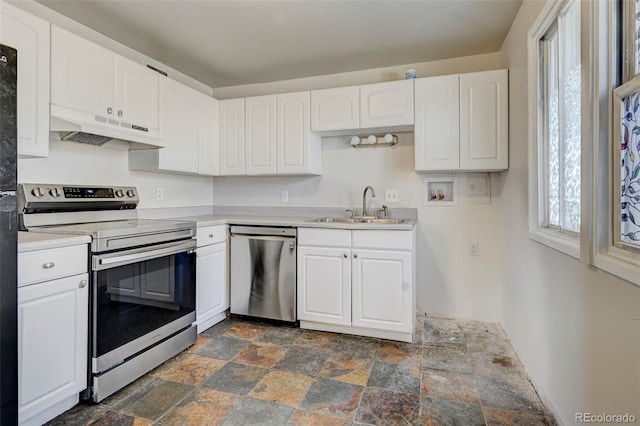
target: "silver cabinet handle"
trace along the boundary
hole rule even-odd
[[[344,258],[347,258],[348,256],[345,252],[343,255]]]
[[[121,110],[119,110],[117,114],[120,118],[121,117],[123,116],[123,111]]]
[[[107,113],[110,114],[114,113],[113,112],[113,109],[110,107],[107,108]]]
[[[54,267],[55,265],[55,263],[53,262],[46,262],[48,263],[44,263],[42,266],[43,269],[50,269]]]
[[[356,254],[353,255],[354,258],[358,258],[358,255]]]
[[[290,249],[294,249],[295,247],[295,242],[291,242],[290,241],[289,246]]]
[[[79,288],[83,288],[86,287],[87,283],[87,280],[81,280],[79,284]]]
[[[213,238],[213,234],[209,234],[208,236],[209,238]]]

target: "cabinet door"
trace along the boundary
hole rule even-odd
[[[159,73],[121,56],[115,54],[115,118],[130,124],[148,128],[158,129],[159,124]]]
[[[359,97],[360,91],[359,86],[344,87],[311,91],[311,130],[315,132],[321,131],[344,130],[358,129],[360,126],[360,120]]]
[[[52,25],[51,34],[51,103],[102,117],[113,117],[114,99],[114,53],[58,27]]]
[[[396,81],[379,83],[364,85],[360,86],[360,127],[364,129],[369,128],[392,126],[414,125],[414,117],[413,80]]]
[[[201,332],[200,325],[208,319],[224,311],[229,307],[227,287],[227,243],[220,243],[203,247],[197,249],[197,264],[196,268],[197,272],[196,305],[196,322],[198,325],[198,332]]]
[[[275,154],[276,148],[276,95],[261,96],[245,98],[245,150],[246,166],[245,170],[247,175],[276,174]]]
[[[459,170],[459,75],[454,75],[416,79],[415,86],[415,168],[418,171],[443,170]]]
[[[336,325],[351,325],[351,269],[350,250],[346,248],[332,248],[298,247],[297,256],[298,319]]]
[[[199,165],[198,160],[199,117],[198,104],[198,92],[176,81],[163,77],[160,81],[160,136],[166,147],[159,150],[159,168],[166,170],[197,173]]]
[[[18,154],[32,156],[47,157],[49,148],[49,106],[50,34],[49,23],[37,17],[23,11],[9,4],[3,2],[0,17],[0,38],[3,44],[10,46],[18,50],[17,99],[17,122]]]
[[[220,175],[245,175],[245,133],[244,98],[238,99],[222,100],[219,105],[220,111],[220,131],[219,135],[220,151]]]
[[[199,147],[198,151],[199,155],[199,161],[198,174],[207,175],[215,176],[219,175],[219,101],[212,97],[203,94],[199,94]]]
[[[508,166],[508,70],[496,70],[492,71],[464,74],[460,74],[460,170],[506,170]]]
[[[414,311],[412,307],[412,273],[411,252],[397,251],[365,250],[353,248],[353,271],[352,276],[353,298],[353,326],[403,332],[412,332],[412,316]]]
[[[319,174],[321,170],[320,136],[311,133],[310,124],[310,92],[300,92],[277,95],[277,104],[276,115],[277,119],[276,138],[277,174]]]
[[[18,321],[19,415],[21,419],[27,419],[54,405],[86,388],[88,334],[88,274],[83,274],[18,288]]]

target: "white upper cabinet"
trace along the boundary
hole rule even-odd
[[[159,119],[158,95],[159,89],[159,74],[141,65],[56,26],[51,27],[51,103],[57,106],[68,108],[75,111],[95,115],[99,120],[111,119],[124,122],[135,126],[154,129],[158,129]]]
[[[219,105],[220,115],[219,141],[220,145],[220,176],[233,175],[245,175],[245,102],[243,97],[238,99],[221,100]]]
[[[460,144],[459,131],[459,107],[460,103],[459,94],[459,75],[442,76],[416,79],[415,84],[415,170],[459,170],[459,159]]]
[[[413,125],[414,119],[413,80],[404,80],[362,85],[360,87],[360,128],[364,129],[368,128]]]
[[[508,169],[508,70],[496,70],[492,71],[416,79],[415,84],[415,170],[422,171],[460,170],[465,171],[499,171]]]
[[[311,91],[311,129],[313,132],[360,129],[360,86],[350,86],[345,87],[317,90]]]
[[[255,175],[276,174],[276,95],[267,95],[263,96],[251,97],[245,98],[245,155],[246,161],[245,172],[249,175]]]
[[[496,70],[492,71],[464,74],[460,75],[460,170],[506,170],[508,166],[508,70]]]
[[[49,149],[49,105],[50,79],[49,75],[50,65],[50,27],[49,23],[9,4],[3,2],[0,11],[0,37],[2,43],[18,50],[17,99],[17,121],[18,155],[47,157]]]
[[[198,93],[199,115],[199,150],[198,148],[199,158],[198,173],[204,175],[218,176],[220,171],[219,160],[219,101],[212,97]]]
[[[276,169],[277,174],[289,175],[304,174],[321,174],[321,139],[319,135],[311,133],[310,118],[310,92],[306,91],[276,95],[276,115],[277,119],[276,130],[276,156],[277,160]]]

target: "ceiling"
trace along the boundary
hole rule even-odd
[[[213,88],[281,80],[423,62],[494,52],[499,50],[523,0],[426,0],[416,1],[394,0],[380,1],[312,0],[269,1],[107,0],[38,0],[42,4],[187,75]]]

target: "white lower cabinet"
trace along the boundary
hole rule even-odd
[[[298,317],[303,328],[363,335],[412,342],[415,313],[414,259],[415,247],[413,231],[343,230],[298,228]]]
[[[196,251],[197,257],[196,267],[197,271],[196,288],[196,324],[198,334],[224,319],[226,310],[229,306],[227,274],[227,258],[226,225],[198,228],[197,242],[198,246]]]
[[[24,286],[19,272],[18,305],[18,328],[19,424],[24,425],[41,425],[79,403],[79,393],[87,387],[88,311],[89,278],[86,272],[86,247],[81,258],[62,259],[85,266],[83,273]],[[22,268],[42,269],[41,265],[24,258],[21,252],[19,259]],[[41,253],[54,252],[56,250],[45,250]],[[48,271],[55,270],[57,265],[52,266]]]

